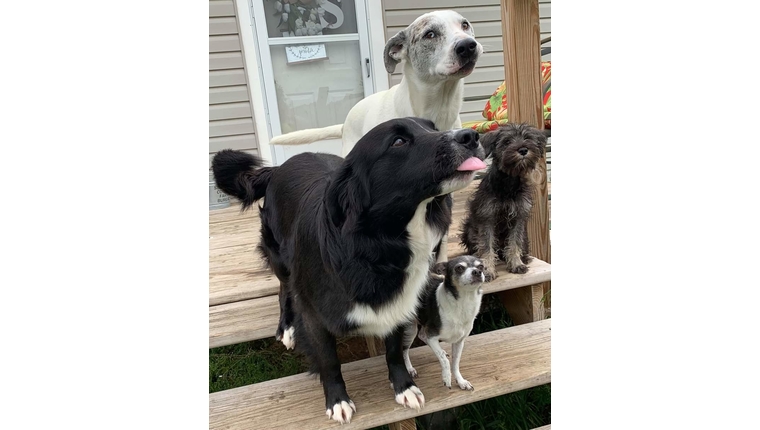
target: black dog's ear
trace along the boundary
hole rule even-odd
[[[384,50],[384,64],[388,73],[393,73],[397,64],[403,59],[406,54],[406,49],[407,43],[405,31],[403,29],[390,39],[387,43]]]
[[[365,179],[355,175],[351,165],[345,164],[336,173],[335,178],[329,186],[327,191],[326,200],[326,205],[331,222],[337,227],[348,228],[353,228],[356,224],[361,214],[369,205],[369,189]]]

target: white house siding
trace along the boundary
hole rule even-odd
[[[420,15],[434,10],[447,9],[455,10],[471,22],[478,40],[484,46],[484,53],[472,74],[465,79],[464,103],[460,115],[463,122],[483,119],[481,113],[488,98],[503,81],[505,76],[504,66],[500,0],[418,0],[414,1],[404,0],[383,0],[384,20],[386,31],[386,41],[409,24]],[[551,21],[550,0],[539,0],[540,38],[543,39],[551,35]],[[401,68],[397,68],[397,72],[389,76],[389,85],[393,86],[401,81]],[[550,55],[546,55],[542,60],[550,60]],[[550,42],[542,47],[551,46]]]
[[[215,153],[222,149],[230,148],[258,154],[258,147],[255,130],[247,74],[235,4],[232,0],[209,0],[209,163]]]

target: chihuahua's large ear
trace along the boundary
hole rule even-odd
[[[384,61],[385,67],[388,73],[393,73],[397,64],[406,56],[407,40],[405,30],[402,30],[390,39],[387,43],[384,50]]]
[[[340,228],[345,231],[353,229],[358,223],[360,217],[364,210],[369,207],[370,198],[369,193],[369,189],[366,178],[362,178],[354,173],[354,170],[350,164],[344,162],[344,164],[338,171],[333,181],[328,187],[325,204],[331,221],[335,226]]]

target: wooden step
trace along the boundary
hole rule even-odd
[[[551,430],[551,425],[548,425],[544,426],[532,429],[533,430]]]
[[[410,358],[420,375],[416,382],[425,396],[426,406],[419,411],[402,407],[395,403],[387,378],[388,373],[384,355],[341,365],[349,394],[356,405],[357,411],[350,424],[343,425],[327,419],[325,413],[323,391],[317,379],[305,373],[252,385],[210,394],[209,429],[320,429],[325,428],[366,429],[474,402],[551,382],[551,320],[544,320],[468,337],[465,343],[460,369],[462,373],[474,386],[475,391],[464,391],[455,386],[451,390],[442,385],[440,364],[428,346],[411,349]],[[450,352],[450,344],[443,347]]]
[[[279,307],[278,296],[270,296],[213,306],[209,307],[209,349],[222,346],[274,336],[279,318]],[[551,265],[535,258],[529,265],[529,271],[525,274],[511,274],[507,272],[503,262],[496,266],[499,276],[496,280],[483,284],[484,294],[512,289],[545,282],[551,280]]]
[[[260,227],[259,212],[257,207],[241,214],[239,204],[233,204],[229,208],[209,211],[209,306],[217,305],[278,294],[279,282],[269,270],[265,268],[256,248],[260,240]],[[470,186],[453,194],[454,204],[449,239],[449,256],[463,252],[459,245],[459,230],[466,211],[466,200],[476,188],[480,181],[474,181]]]

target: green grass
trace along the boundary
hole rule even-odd
[[[285,349],[281,343],[269,338],[209,350],[209,389],[210,393],[301,373],[307,371],[307,364],[301,356]],[[550,383],[540,386],[462,406],[456,409],[456,424],[451,429],[528,430],[549,424],[551,416],[551,390]],[[484,299],[481,313],[474,323],[473,334],[478,334],[513,326],[508,314],[495,295],[486,295]],[[437,430],[441,427],[427,429],[425,425],[427,421],[425,417],[417,418],[418,429]],[[387,425],[373,430],[388,429]]]
[[[210,393],[301,373],[307,371],[307,365],[301,356],[286,350],[282,344],[270,338],[217,348],[209,349],[209,389]]]

